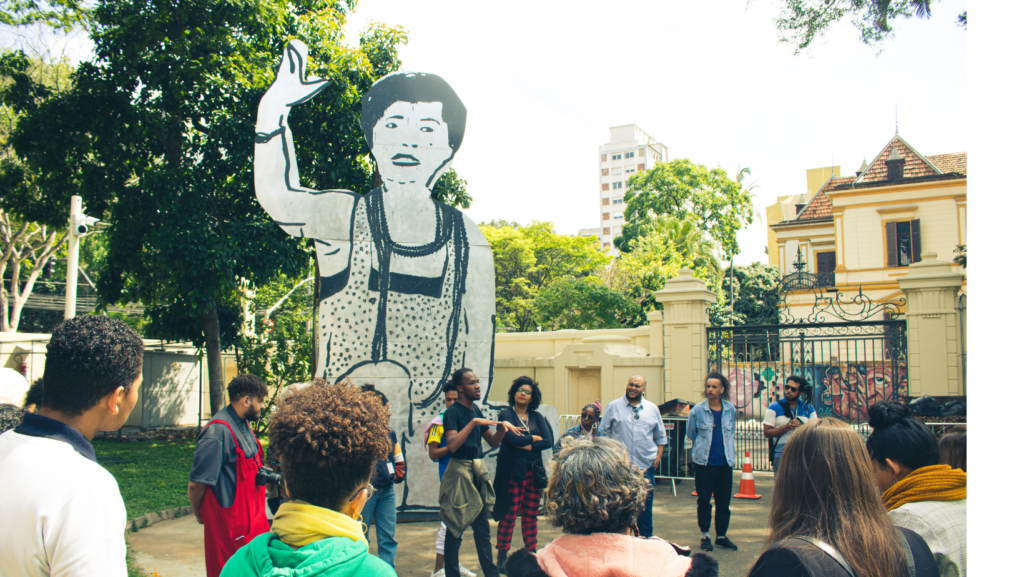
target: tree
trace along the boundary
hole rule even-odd
[[[591,276],[580,279],[571,277],[557,279],[538,291],[535,304],[537,324],[545,330],[577,329],[582,330],[622,328],[624,320],[633,320],[638,314],[638,305],[625,295],[608,287],[597,276]]]
[[[754,215],[751,191],[742,189],[741,184],[729,178],[722,168],[709,169],[702,165],[695,164],[688,159],[678,159],[672,161],[659,163],[653,168],[633,175],[628,182],[629,189],[624,196],[626,204],[625,218],[628,224],[623,227],[623,236],[630,227],[641,227],[648,219],[660,215],[670,216],[682,223],[691,222],[701,234],[716,242],[727,258],[739,253],[736,235],[739,230],[753,221]],[[638,235],[634,228],[629,238],[615,245],[621,250]]]
[[[0,332],[17,332],[22,310],[36,282],[54,255],[61,247],[67,235],[66,231],[49,229],[44,225],[27,222],[18,222],[7,212],[0,210],[0,283]],[[7,269],[10,265],[10,273],[8,278]]]
[[[509,226],[496,227],[483,224],[480,228],[490,244],[495,265],[496,309],[502,327],[517,333],[536,329],[535,300],[539,291],[556,279],[566,277],[583,278],[594,274],[608,264],[610,258],[598,249],[592,237],[577,237],[556,234],[551,222],[534,222],[526,226],[501,222]]]
[[[694,271],[696,277],[706,281],[711,289],[717,291],[721,283],[722,267],[715,252],[715,244],[699,228],[692,217],[683,222],[672,216],[659,215],[646,218],[635,224],[630,223],[623,227],[623,236],[615,239],[616,243],[625,236],[628,226],[630,237],[622,244],[630,248],[629,253],[637,237],[646,237],[656,233],[666,236],[680,256],[682,265]]]
[[[957,245],[954,250],[955,256],[953,260],[953,263],[958,265],[965,269],[967,265],[966,244],[961,245]]]
[[[889,23],[901,18],[931,18],[930,0],[784,0],[782,12],[775,21],[781,42],[796,46],[795,53],[799,53],[809,47],[813,41],[836,23],[845,20],[852,20],[855,27],[859,30],[862,42],[870,46],[877,46],[895,35]],[[958,18],[957,24],[966,30],[966,10]]]
[[[623,324],[632,327],[637,327],[647,323],[646,316],[648,312],[661,309],[661,305],[656,300],[654,293],[664,288],[666,281],[675,277],[684,265],[683,257],[675,250],[673,241],[664,233],[656,232],[649,235],[640,237],[635,241],[632,251],[620,254],[603,276],[606,286],[631,298],[635,304],[632,317],[624,319]]]
[[[78,0],[53,0],[41,2],[34,0],[8,0],[0,4],[0,24],[8,26],[27,26],[35,24],[42,24],[56,29],[69,30],[77,26],[86,24],[89,20],[89,11]]]
[[[755,263],[746,266],[728,267],[724,273],[719,300],[709,311],[710,321],[713,326],[735,326],[749,324],[779,324],[778,300],[779,268],[761,263]]]
[[[209,359],[210,407],[214,412],[223,405],[224,386],[220,358],[221,346],[236,343],[242,318],[238,297],[240,278],[261,286],[281,274],[298,277],[310,259],[308,241],[289,237],[262,211],[253,190],[253,125],[259,99],[270,83],[287,39],[298,37],[311,46],[310,72],[332,83],[323,96],[295,111],[291,120],[304,185],[323,190],[342,188],[366,193],[372,186],[373,168],[359,124],[361,96],[377,78],[399,68],[397,46],[407,40],[404,31],[373,25],[363,32],[355,49],[343,43],[346,13],[356,2],[270,0],[258,3],[159,0],[142,4],[121,0],[101,0],[93,10],[96,59],[77,69],[72,91],[47,101],[20,121],[12,141],[19,155],[39,173],[38,186],[45,193],[26,204],[38,214],[50,214],[73,193],[81,193],[95,213],[105,213],[110,240],[107,267],[97,283],[103,303],[138,302],[146,306],[148,336],[188,340],[205,347]]]
[[[473,200],[466,189],[467,185],[467,181],[459,179],[454,169],[450,169],[441,175],[437,182],[432,190],[431,198],[435,200],[456,208],[464,210],[469,208]]]

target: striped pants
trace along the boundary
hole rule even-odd
[[[517,516],[522,506],[522,519],[521,523],[524,545],[528,550],[537,551],[537,523],[540,495],[533,481],[533,471],[529,471],[522,481],[508,480],[508,491],[512,499],[512,503],[505,516],[498,525],[497,536],[497,549],[508,551],[511,547],[511,542]]]

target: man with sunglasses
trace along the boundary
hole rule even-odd
[[[811,393],[811,386],[802,376],[792,375],[787,379],[784,389],[784,399],[773,402],[764,414],[763,423],[764,436],[769,439],[776,438],[772,461],[773,472],[777,472],[778,464],[788,440],[796,429],[805,423],[817,417],[814,407],[810,402],[805,402],[801,397],[809,398]]]
[[[654,474],[660,463],[667,441],[665,429],[658,406],[643,397],[646,390],[646,381],[641,375],[634,375],[628,380],[625,396],[611,401],[601,417],[601,429],[624,444],[634,466],[641,469],[653,488],[648,492],[644,510],[636,522],[641,536],[649,537],[653,536],[653,522],[652,511],[655,481]]]

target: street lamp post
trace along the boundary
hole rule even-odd
[[[79,244],[80,238],[88,235],[90,227],[100,222],[97,218],[86,216],[82,210],[82,198],[74,194],[71,198],[71,207],[69,223],[67,270],[65,304],[65,321],[72,318],[76,315],[77,284],[79,264]]]

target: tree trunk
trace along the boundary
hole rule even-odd
[[[211,306],[209,310],[198,317],[204,334],[206,350],[207,350],[210,402],[210,414],[212,418],[224,405],[225,391],[221,353],[219,321],[215,307]]]

